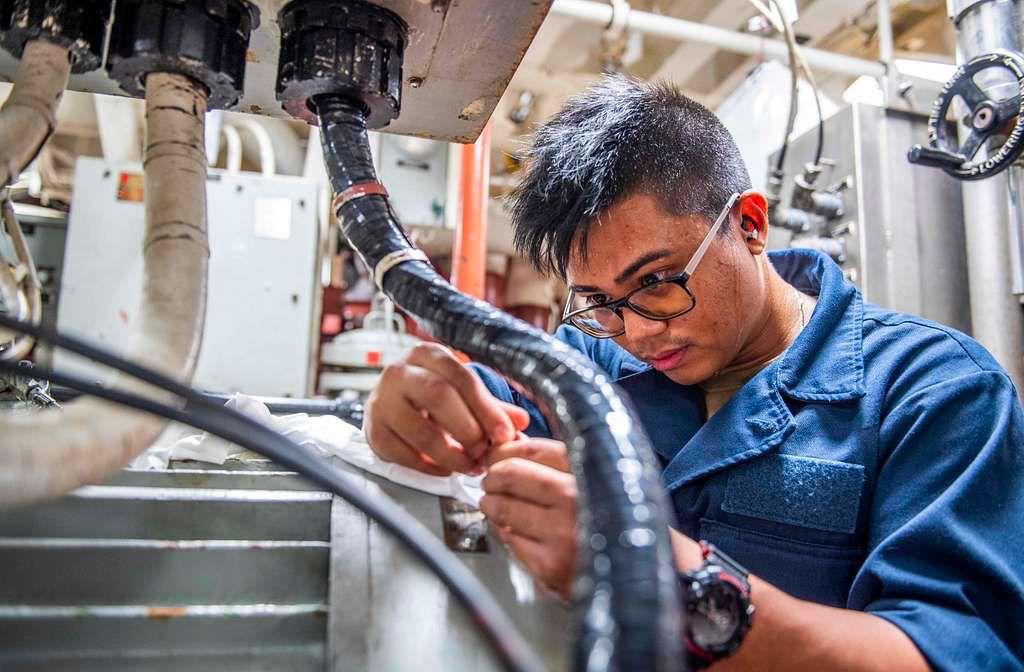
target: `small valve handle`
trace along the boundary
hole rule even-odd
[[[908,160],[913,163],[941,169],[952,176],[962,180],[984,179],[999,173],[1015,161],[1024,149],[1024,56],[1015,52],[998,50],[976,57],[963,65],[945,85],[935,101],[929,120],[929,142],[927,146],[917,145],[909,151]],[[1017,82],[1017,95],[1004,100],[991,100],[975,81],[975,74],[992,67],[1007,70]],[[966,121],[971,131],[960,142],[946,120],[951,103],[959,96],[971,111]],[[986,143],[995,136],[1005,136],[1004,144],[976,162],[974,158]]]
[[[960,168],[964,163],[968,161],[968,158],[961,154],[948,152],[928,146],[918,145],[914,145],[908,153],[908,160],[912,163],[928,167],[954,170]]]

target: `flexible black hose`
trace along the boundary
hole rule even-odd
[[[304,413],[313,416],[333,416],[358,427],[362,426],[364,411],[363,403],[354,400],[336,399],[273,397],[253,396],[255,400],[265,405],[270,412],[275,415]],[[81,393],[75,390],[61,386],[52,386],[49,393],[57,403],[65,403],[80,397]],[[202,396],[220,404],[225,404],[234,397],[231,394],[201,391]]]
[[[408,260],[384,274],[382,290],[434,337],[497,369],[534,392],[568,447],[571,466],[578,485],[578,570],[572,598],[576,628],[575,669],[641,672],[681,668],[681,612],[668,532],[670,511],[648,440],[607,377],[579,352],[489,305],[457,292],[425,262]],[[344,194],[352,185],[376,182],[362,108],[339,95],[322,95],[314,100],[320,123],[326,165],[335,194]],[[343,202],[337,212],[345,237],[372,270],[388,254],[413,249],[390,211],[386,196],[367,195]]]
[[[311,449],[296,443],[252,418],[204,397],[202,393],[154,371],[75,338],[0,314],[0,326],[35,337],[39,342],[62,348],[115,369],[187,400],[189,407],[182,409],[135,394],[109,388],[75,375],[57,372],[47,367],[33,367],[30,375],[88,394],[201,429],[263,455],[301,475],[350,503],[393,535],[430,568],[456,597],[476,623],[506,669],[518,672],[540,672],[545,668],[485,587],[437,538],[413,517],[388,499],[374,497],[340,469]],[[0,360],[0,371],[20,373],[16,363]]]

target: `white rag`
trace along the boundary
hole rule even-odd
[[[299,444],[315,448],[324,454],[336,456],[358,468],[408,487],[439,496],[451,497],[477,508],[483,493],[481,485],[482,476],[455,474],[445,477],[433,476],[393,463],[383,461],[371,450],[363,433],[357,428],[334,416],[313,416],[303,413],[280,416],[273,415],[265,404],[250,396],[237,393],[225,404],[271,427]],[[243,450],[236,445],[206,433],[196,434],[194,429],[172,424],[154,445],[134,460],[130,466],[135,469],[151,469],[166,468],[170,461],[188,459],[222,465],[231,456],[240,454]]]

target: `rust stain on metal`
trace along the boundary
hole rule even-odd
[[[163,620],[183,617],[187,615],[187,608],[180,606],[171,607],[167,606],[156,606],[147,608],[147,618],[157,620]]]
[[[485,115],[488,111],[488,104],[492,97],[479,97],[465,106],[459,114],[459,118],[466,121],[470,121],[479,119]]]

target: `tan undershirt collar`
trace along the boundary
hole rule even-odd
[[[746,367],[717,374],[700,384],[705,396],[706,411],[708,420],[730,400],[735,394],[740,389],[755,376],[785,354],[785,350],[773,359]],[[800,327],[800,332],[810,320],[818,298],[801,293],[800,298],[804,319]]]

